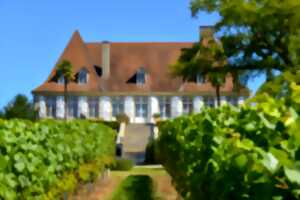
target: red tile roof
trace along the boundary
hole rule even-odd
[[[89,80],[87,84],[81,85],[75,82],[71,82],[68,87],[69,92],[75,94],[87,94],[91,95],[112,94],[126,94],[130,93],[135,94],[164,93],[175,93],[182,94],[186,93],[193,94],[214,94],[214,89],[209,82],[199,85],[195,83],[183,83],[181,79],[172,77],[169,72],[169,66],[175,63],[179,57],[183,48],[188,48],[192,46],[193,42],[180,43],[182,42],[172,42],[158,43],[154,42],[144,43],[110,43],[110,77],[106,79],[99,77],[96,72],[94,67],[97,66],[101,67],[102,63],[102,43],[85,43],[82,39],[78,31],[76,31],[58,61],[59,64],[62,60],[68,60],[72,63],[74,73],[79,72],[84,66],[89,72]],[[63,93],[63,86],[52,80],[56,73],[55,67],[54,67],[47,80],[40,86],[32,91],[36,94]],[[146,72],[146,82],[143,86],[127,82],[142,66]],[[231,94],[233,89],[232,78],[228,77],[225,85],[222,87],[221,92]],[[244,95],[248,95],[248,88],[241,91]]]

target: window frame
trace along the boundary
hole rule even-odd
[[[188,115],[193,113],[193,97],[191,96],[182,96],[183,112],[184,115]]]
[[[146,76],[145,69],[143,68],[141,68],[137,71],[136,76],[136,84],[139,85],[144,85],[146,81],[146,77],[144,76]]]
[[[60,84],[65,84],[65,79],[63,75],[60,75],[58,79],[57,78],[57,83]]]
[[[77,118],[78,116],[79,110],[78,101],[78,97],[74,96],[70,96],[69,98],[68,96],[67,109],[67,113],[68,111],[67,116],[70,118]]]
[[[111,98],[112,106],[112,116],[115,117],[121,114],[124,114],[125,112],[125,98],[122,96],[115,96]]]
[[[78,84],[83,85],[88,83],[88,71],[85,69],[83,69],[79,71],[78,74]]]
[[[159,98],[158,96],[159,102],[159,109],[161,118],[170,118],[171,116],[171,97],[169,96],[160,96]]]
[[[135,99],[135,117],[140,118],[147,118],[149,113],[149,109],[148,106],[149,102],[148,102],[149,100],[147,96],[136,96]]]
[[[89,97],[88,99],[89,113],[89,117],[92,118],[98,118],[99,116],[99,97]]]
[[[197,73],[196,78],[196,82],[199,86],[200,85],[205,83],[205,75],[204,77],[201,73]]]
[[[46,116],[51,118],[55,118],[56,114],[56,97],[54,96],[50,96],[46,97]]]
[[[216,107],[215,102],[215,98],[211,96],[208,96],[204,97],[204,103],[206,107],[216,108],[214,107]]]

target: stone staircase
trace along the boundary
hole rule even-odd
[[[144,161],[145,157],[145,153],[146,147],[149,141],[152,137],[152,126],[147,124],[128,124],[126,127],[124,136],[122,140],[122,157],[124,158],[131,159],[137,164],[142,164]]]

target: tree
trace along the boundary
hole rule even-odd
[[[56,68],[57,74],[57,78],[63,78],[64,86],[64,100],[65,104],[64,105],[65,111],[64,116],[65,120],[67,120],[68,108],[68,85],[73,79],[74,81],[73,75],[72,66],[71,62],[67,60],[63,60],[59,65],[58,64]]]
[[[220,106],[220,100],[221,96],[220,91],[221,88],[224,84],[226,80],[226,73],[221,72],[217,71],[218,72],[212,72],[212,69],[217,68],[221,68],[225,66],[227,60],[222,46],[219,42],[214,39],[212,34],[209,34],[201,39],[200,43],[195,43],[192,48],[183,49],[182,53],[177,63],[171,66],[171,73],[175,76],[182,77],[184,81],[191,81],[191,80],[195,81],[198,75],[202,76],[204,80],[208,80],[215,89],[216,90],[216,94],[218,106]]]
[[[2,110],[0,112],[0,119],[3,118],[4,118],[4,114]]]
[[[4,107],[4,110],[3,117],[7,119],[17,118],[21,119],[36,120],[37,118],[37,112],[34,108],[34,106],[32,102],[30,102],[26,96],[21,94],[18,94],[8,105]]]
[[[266,75],[267,80],[272,80],[274,76],[274,69],[281,72],[289,70],[294,70],[300,66],[300,13],[300,0],[207,0],[191,0],[191,5],[192,15],[195,16],[201,11],[208,12],[218,12],[221,18],[215,27],[221,35],[220,39],[224,48],[224,52],[229,59],[227,66],[221,69],[211,69],[215,71],[231,72],[236,71],[235,75],[240,75],[240,72],[250,72],[250,74],[262,73]]]

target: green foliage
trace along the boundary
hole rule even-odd
[[[259,95],[249,102],[257,104],[255,106],[245,105],[238,108],[227,105],[217,109],[206,108],[201,114],[182,117],[161,124],[160,129],[161,134],[157,142],[157,146],[160,160],[173,179],[176,188],[183,197],[189,200],[208,199],[219,200],[234,199],[286,199],[291,200],[300,198],[300,184],[299,180],[300,170],[299,166],[300,160],[300,139],[299,135],[300,125],[299,108],[292,105],[297,104],[298,98],[294,98],[300,91],[298,84],[292,83],[288,85],[292,98],[275,99],[266,94]]]
[[[129,159],[119,159],[113,164],[112,169],[112,170],[123,171],[128,171],[132,169],[134,165],[133,161]]]
[[[225,84],[226,80],[227,72],[223,71],[212,72],[213,69],[217,68],[219,69],[224,67],[227,59],[224,52],[222,45],[213,38],[213,33],[207,35],[201,39],[200,43],[195,43],[192,48],[183,49],[180,57],[176,64],[170,67],[171,72],[174,76],[178,76],[183,78],[183,80],[188,81],[196,81],[197,77],[199,74],[203,76],[205,80],[209,81],[216,90],[216,94],[219,106],[220,104],[220,88]]]
[[[71,81],[74,80],[73,72],[72,67],[73,69],[71,62],[67,60],[63,60],[59,65],[58,64],[56,68],[57,74],[56,73],[57,78],[58,78],[62,76],[64,78],[65,84],[67,84]]]
[[[42,199],[55,200],[60,198],[63,192],[74,190],[78,182],[85,182],[93,180],[106,166],[113,162],[114,154],[114,144],[115,132],[109,128],[101,124],[84,121],[76,121],[64,122],[49,120],[34,123],[29,121],[15,120],[6,121],[0,119],[0,198],[9,200],[20,199],[33,199],[37,200]]]
[[[120,126],[120,123],[117,121],[107,121],[101,120],[95,119],[97,120],[93,119],[88,120],[91,122],[93,122],[103,124],[111,128],[116,131],[118,131]]]
[[[152,181],[151,177],[144,175],[131,175],[125,179],[117,189],[113,195],[111,199],[112,200],[153,200],[157,199],[155,196],[153,181]]]
[[[192,13],[195,17],[199,11],[218,12],[220,16],[220,21],[216,24],[216,29],[220,30],[221,40],[227,58],[231,61],[227,67],[227,71],[235,71],[236,73],[245,72],[248,75],[243,77],[247,79],[258,72],[263,73],[267,75],[268,80],[272,80],[274,69],[281,71],[286,71],[300,67],[299,51],[300,53],[300,33],[299,29],[300,25],[300,1],[296,0],[229,0],[191,0],[191,7]]]
[[[156,141],[152,140],[147,144],[145,156],[145,160],[144,164],[159,164],[159,163],[156,157],[157,157],[156,147],[155,142]]]
[[[33,103],[31,103],[25,95],[18,94],[8,105],[4,107],[4,112],[2,113],[1,111],[0,116],[0,118],[12,119],[15,118],[31,120],[36,120],[37,118],[37,111],[35,111]]]

